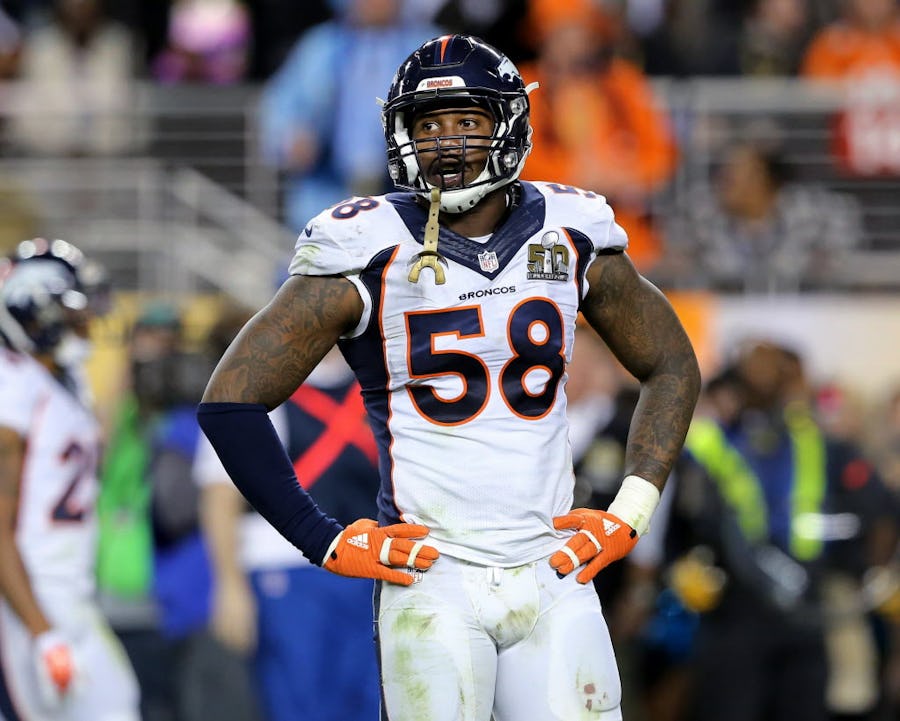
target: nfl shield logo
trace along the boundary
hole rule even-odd
[[[497,270],[499,266],[499,262],[496,253],[493,251],[486,251],[478,254],[479,265],[482,271],[487,272],[491,272]]]

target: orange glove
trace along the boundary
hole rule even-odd
[[[565,546],[550,557],[550,564],[561,577],[571,573],[576,567],[587,564],[575,578],[579,583],[586,584],[601,570],[611,563],[626,556],[637,543],[638,537],[636,530],[616,516],[605,511],[583,508],[571,510],[568,514],[553,519],[554,526],[557,530],[568,529],[576,529],[577,533],[567,542]]]
[[[77,670],[71,645],[63,635],[56,631],[51,630],[38,635],[34,641],[34,663],[37,674],[39,691],[44,702],[48,707],[56,707],[71,692],[76,680]]]
[[[375,521],[370,519],[360,519],[350,524],[333,540],[322,567],[336,574],[344,576],[377,579],[408,586],[416,580],[416,574],[409,572],[414,569],[426,571],[439,556],[438,551],[432,547],[411,539],[424,537],[430,532],[426,526],[403,523],[383,527],[379,527]],[[405,566],[408,570],[395,569],[391,566]]]

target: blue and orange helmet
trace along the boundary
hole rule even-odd
[[[66,330],[86,321],[87,315],[96,313],[97,309],[94,305],[94,293],[105,280],[102,268],[86,260],[78,248],[64,240],[35,238],[20,243],[11,257],[4,259],[0,265],[0,334],[13,349],[28,353],[46,353],[56,349]]]
[[[398,187],[426,194],[432,188],[420,172],[416,147],[410,132],[413,116],[424,109],[470,105],[485,107],[494,115],[494,130],[489,139],[489,157],[483,172],[465,187],[443,190],[441,208],[447,212],[463,212],[475,206],[488,192],[514,181],[520,174],[531,148],[530,106],[528,96],[533,87],[526,87],[515,65],[500,51],[476,37],[456,34],[439,37],[425,42],[403,62],[395,75],[382,111],[387,148],[389,174]]]

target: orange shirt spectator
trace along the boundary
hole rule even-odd
[[[895,12],[893,18],[882,26],[870,29],[855,23],[841,21],[826,27],[815,36],[806,53],[801,71],[804,76],[814,79],[840,80],[887,74],[900,79],[900,16]]]
[[[842,19],[826,27],[815,36],[806,52],[800,74],[812,80],[845,82],[848,94],[844,111],[835,119],[834,152],[846,171],[859,175],[900,174],[900,149],[894,141],[900,131],[900,10],[895,0],[849,0]]]
[[[671,178],[677,159],[676,146],[666,115],[657,105],[650,84],[636,66],[611,54],[609,22],[584,0],[532,0],[531,8],[532,27],[538,31],[538,56],[534,63],[520,67],[526,83],[538,81],[541,87],[530,95],[535,142],[522,178],[556,177],[572,185],[601,193],[615,200],[618,220],[630,236],[629,255],[644,271],[660,256],[659,238],[647,218],[649,198]]]

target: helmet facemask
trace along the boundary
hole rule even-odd
[[[451,213],[462,213],[474,207],[486,194],[515,180],[521,172],[531,147],[531,128],[528,121],[528,102],[526,92],[502,93],[484,88],[467,88],[463,87],[408,93],[392,100],[384,107],[384,119],[388,144],[388,163],[391,176],[397,186],[417,192],[427,197],[433,187],[441,189],[441,210]],[[412,120],[423,108],[452,110],[461,106],[477,106],[488,109],[495,119],[491,136],[462,135],[415,141],[411,137]],[[438,163],[444,153],[465,159],[474,144],[487,147],[487,156],[484,168],[476,178],[460,187],[444,187],[427,182],[420,166],[419,152],[434,152],[437,144]]]

